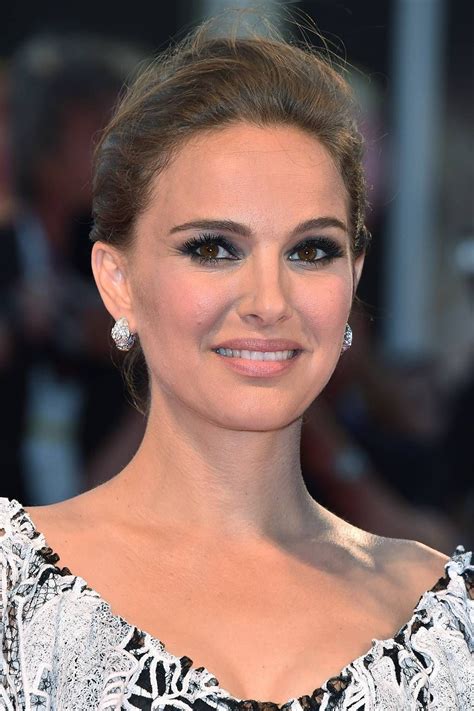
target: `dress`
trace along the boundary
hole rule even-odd
[[[471,555],[459,548],[446,565],[446,575],[422,596],[411,618],[392,639],[374,640],[368,652],[347,665],[339,674],[308,695],[292,699],[280,706],[274,703],[237,699],[219,685],[218,681],[205,667],[194,667],[191,658],[171,655],[159,640],[112,614],[109,604],[81,578],[56,565],[59,561],[18,501],[2,498],[0,502],[0,528],[4,531],[0,544],[2,669],[0,675],[0,710],[92,711],[147,710],[248,711],[361,710],[408,711],[421,709],[473,711],[474,707],[474,604],[473,600],[474,568],[470,563]]]

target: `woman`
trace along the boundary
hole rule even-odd
[[[367,240],[364,224],[365,195],[361,166],[361,142],[355,126],[350,91],[341,76],[315,54],[278,40],[208,38],[205,25],[146,71],[126,95],[97,147],[92,264],[101,297],[116,323],[112,333],[118,348],[145,355],[150,389],[145,436],[133,460],[109,482],[62,504],[24,510],[18,502],[3,500],[3,702],[5,708],[103,709],[353,709],[470,708],[474,698],[469,679],[472,605],[466,588],[474,570],[460,550],[452,560],[416,542],[378,538],[339,519],[310,499],[301,476],[299,452],[302,415],[325,386],[351,336],[347,321],[362,268]]]

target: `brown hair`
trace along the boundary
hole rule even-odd
[[[96,149],[93,206],[94,224],[90,237],[126,249],[132,244],[137,217],[147,206],[154,177],[162,171],[185,142],[199,132],[224,128],[236,122],[248,122],[259,126],[288,125],[299,128],[320,141],[330,153],[343,178],[349,198],[349,215],[352,252],[355,257],[366,249],[369,239],[365,224],[366,195],[362,164],[362,140],[356,125],[356,110],[352,92],[341,71],[334,68],[331,61],[307,45],[254,33],[249,36],[212,36],[213,19],[200,25],[182,40],[159,55],[139,76],[120,102]],[[133,368],[129,362],[128,379]],[[136,397],[135,405],[143,412]],[[135,350],[134,361],[140,355]]]

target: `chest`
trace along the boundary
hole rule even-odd
[[[391,637],[398,628],[397,613],[387,613],[386,593],[375,584],[369,586],[286,559],[240,560],[229,554],[220,558],[216,550],[207,556],[189,556],[167,547],[154,561],[123,549],[120,556],[98,553],[93,563],[77,561],[76,569],[101,596],[111,604],[113,612],[162,641],[173,655],[191,657],[194,666],[204,666],[218,679],[220,686],[239,698],[269,699],[280,704],[290,698],[310,693],[328,678],[338,674],[347,663],[368,651],[372,638]]]

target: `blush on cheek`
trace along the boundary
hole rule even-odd
[[[226,301],[225,294],[221,293],[194,292],[190,296],[192,308],[192,313],[191,317],[196,326],[196,330],[200,332],[207,333],[209,336],[219,330],[220,323],[224,320],[226,311],[225,305]]]
[[[316,336],[326,334],[326,337],[333,337],[337,339],[346,322],[351,306],[352,298],[351,285],[347,279],[333,275],[323,282],[319,282],[317,290],[305,291],[304,297],[298,308],[306,323]]]

